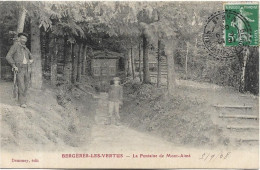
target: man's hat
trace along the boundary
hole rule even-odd
[[[27,37],[28,39],[28,34],[24,33],[18,33],[18,37],[23,36]]]

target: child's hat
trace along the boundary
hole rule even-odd
[[[120,78],[118,77],[114,77],[113,80],[116,81],[120,81]]]

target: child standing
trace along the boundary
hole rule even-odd
[[[120,105],[124,104],[123,103],[123,89],[121,85],[119,84],[120,82],[120,78],[118,77],[114,77],[114,84],[110,86],[110,89],[108,95],[109,104],[108,102],[109,108],[108,113],[109,115],[108,120],[106,124],[109,125],[111,124],[111,120],[113,116],[113,113],[115,113],[115,124],[118,125],[119,125],[119,118],[120,120],[119,109]]]

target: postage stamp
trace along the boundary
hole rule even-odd
[[[258,21],[259,9],[259,5],[257,4],[225,4],[224,7],[225,11],[228,15],[225,15],[225,45],[228,46],[235,46],[242,45],[255,46],[259,45],[259,31],[258,27],[259,27]]]
[[[224,4],[224,11],[218,11],[209,16],[204,27],[203,41],[205,46],[210,53],[212,55],[216,58],[233,58],[240,54],[245,46],[255,46],[259,45],[259,31],[258,16],[259,4]]]

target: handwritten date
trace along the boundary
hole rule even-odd
[[[218,152],[220,153],[215,154],[217,153],[203,153],[199,159],[205,161],[213,161],[217,159],[222,159],[224,160],[230,157],[231,152],[226,152],[222,153],[224,152]]]

